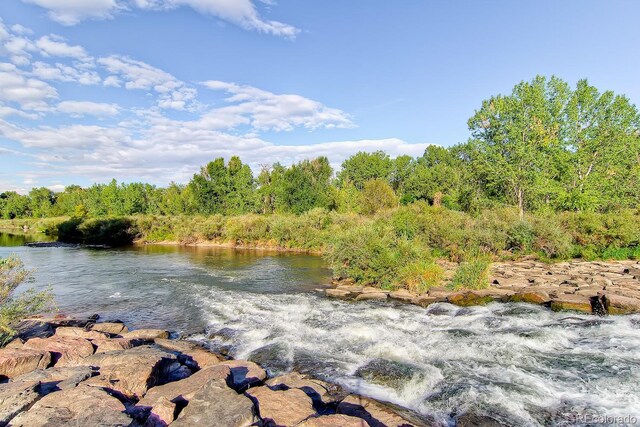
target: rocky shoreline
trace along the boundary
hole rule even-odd
[[[407,410],[345,391],[340,386],[294,372],[271,378],[263,368],[251,361],[226,359],[193,342],[170,338],[169,331],[150,329],[130,330],[121,322],[97,322],[93,319],[54,318],[26,320],[19,325],[19,336],[0,351],[0,426],[29,427],[61,425],[162,427],[167,426],[213,426],[218,427],[271,426],[330,427],[436,426],[440,424]],[[491,419],[473,414],[463,414],[456,418],[457,426],[484,425],[501,425]]]
[[[329,297],[358,301],[369,300],[381,301],[390,300],[426,307],[436,302],[446,302],[460,306],[484,305],[493,302],[524,302],[546,306],[555,311],[573,311],[603,315],[640,313],[640,261],[587,262],[578,260],[553,264],[547,264],[532,260],[526,260],[517,262],[494,263],[490,269],[489,288],[477,290],[452,290],[445,287],[433,287],[423,294],[415,294],[404,289],[389,291],[378,288],[359,286],[348,280],[334,280],[332,288],[319,290]]]

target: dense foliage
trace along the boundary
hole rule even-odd
[[[251,213],[286,213],[301,214],[315,208],[371,215],[382,209],[422,200],[456,210],[475,212],[484,208],[507,205],[518,206],[521,219],[526,211],[609,211],[626,208],[637,208],[640,197],[640,116],[636,107],[625,97],[608,91],[601,93],[585,80],[579,81],[574,89],[558,78],[536,77],[533,81],[518,83],[510,95],[497,95],[485,101],[468,122],[472,137],[468,142],[448,148],[431,146],[418,158],[403,156],[393,159],[383,152],[358,153],[345,160],[336,176],[326,157],[303,161],[288,167],[278,164],[266,167],[255,178],[251,169],[234,155],[227,163],[221,157],[205,165],[187,185],[172,184],[164,188],[142,183],[122,183],[96,184],[89,187],[69,186],[57,195],[45,188],[34,188],[27,196],[8,191],[0,195],[0,218],[69,216],[92,217],[145,214],[156,215],[235,215]]]

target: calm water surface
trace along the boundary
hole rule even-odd
[[[640,417],[640,315],[605,318],[551,312],[543,308],[520,304],[494,304],[484,307],[460,308],[447,304],[434,304],[427,309],[390,303],[350,303],[323,298],[314,289],[326,285],[331,275],[319,257],[206,248],[146,247],[111,250],[94,250],[74,248],[29,248],[17,245],[22,238],[0,234],[0,256],[18,254],[29,268],[36,269],[34,287],[52,286],[61,311],[76,314],[99,314],[106,319],[120,319],[135,327],[162,327],[193,336],[212,348],[239,358],[258,358],[273,374],[295,368],[338,383],[353,391],[392,402],[451,425],[454,414],[468,411],[495,416],[510,425],[538,426],[605,425],[591,422],[596,417]]]

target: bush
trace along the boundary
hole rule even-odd
[[[131,220],[127,218],[107,218],[105,219],[90,219],[81,223],[78,228],[82,234],[84,243],[111,246],[122,246],[131,244],[136,236],[137,232]]]
[[[470,260],[461,262],[455,272],[451,285],[452,289],[483,289],[489,287],[488,275],[490,262],[486,257],[477,257]]]
[[[399,272],[400,281],[409,291],[420,294],[425,292],[432,287],[441,285],[444,275],[444,269],[432,260],[428,259],[426,260],[420,260],[404,265]]]
[[[40,292],[30,289],[17,296],[14,295],[16,290],[19,286],[30,278],[30,272],[24,269],[22,262],[18,258],[12,257],[7,258],[0,258],[0,347],[6,345],[12,338],[15,334],[14,326],[18,322],[26,317],[36,314],[44,310],[52,308],[53,298],[50,290]]]

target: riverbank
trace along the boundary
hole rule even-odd
[[[396,406],[350,393],[339,386],[295,372],[272,377],[256,363],[244,360],[230,360],[188,340],[170,339],[169,331],[148,329],[130,331],[120,322],[99,322],[60,317],[52,319],[31,319],[20,323],[19,336],[0,351],[0,394],[0,425],[33,427],[56,424],[116,426],[185,426],[196,425],[222,427],[260,426],[343,427],[417,426],[440,426],[437,422]],[[468,413],[455,415],[457,426],[475,425],[479,422],[501,424],[487,416]]]
[[[356,301],[371,300],[383,301],[388,299],[425,307],[438,302],[446,302],[459,306],[468,306],[485,305],[491,302],[524,302],[545,306],[555,311],[574,311],[601,315],[640,313],[640,261],[595,262],[573,261],[550,264],[530,260],[524,261],[495,263],[491,265],[489,272],[489,286],[485,289],[470,290],[468,289],[456,290],[446,287],[433,287],[423,293],[412,293],[405,289],[387,291],[377,288],[359,286],[349,279],[334,281],[331,289],[321,290],[326,296]],[[447,276],[452,277],[454,267],[449,263]]]

